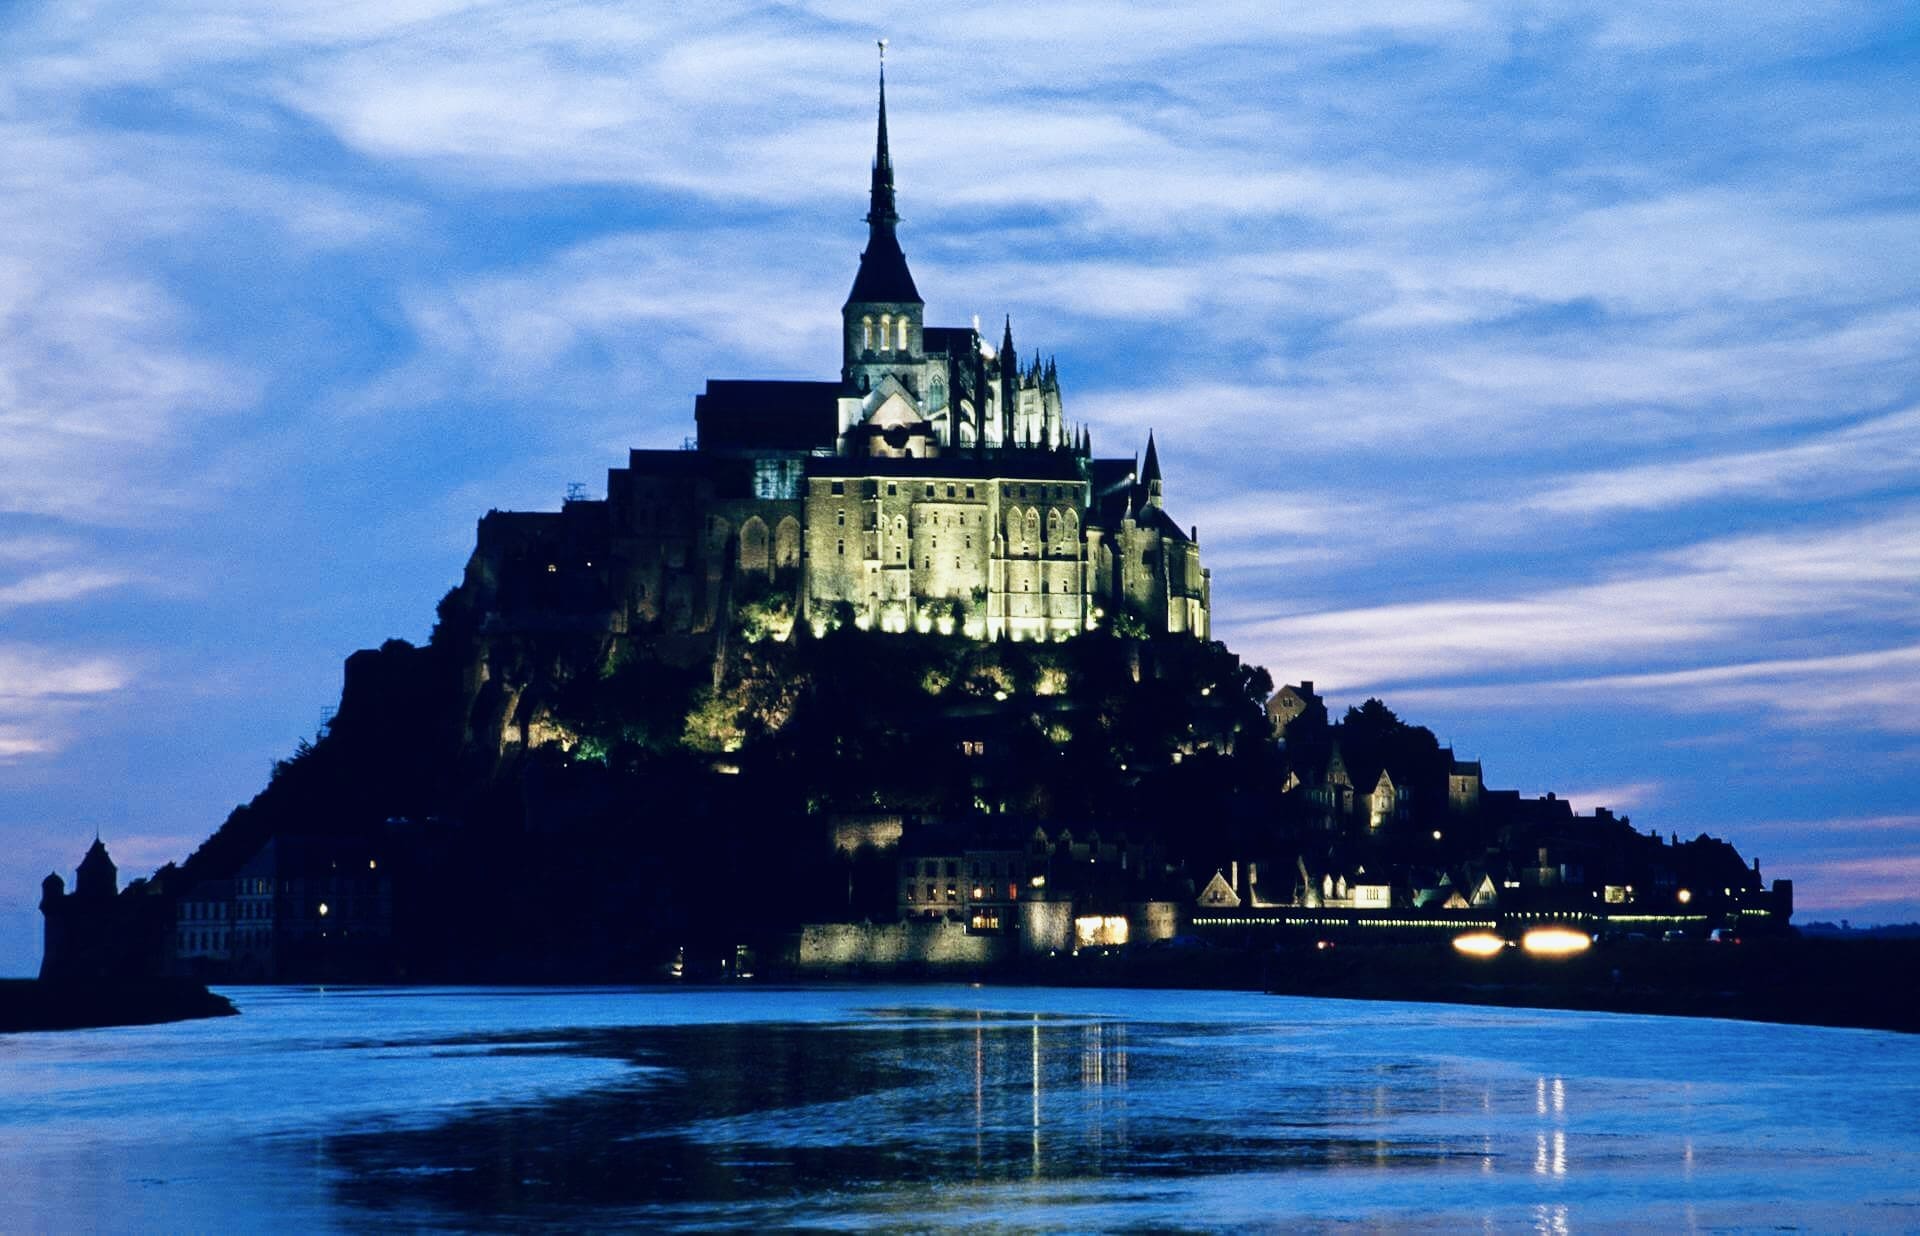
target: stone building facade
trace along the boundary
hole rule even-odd
[[[1210,584],[1193,529],[1184,529],[1167,514],[1157,446],[1150,433],[1143,458],[1095,458],[1087,430],[1067,425],[1054,362],[1018,356],[1009,319],[995,343],[973,326],[931,327],[899,241],[883,76],[865,248],[842,312],[842,372],[832,381],[710,381],[695,403],[696,445],[687,451],[634,450],[625,467],[609,471],[605,500],[571,500],[558,512],[491,512],[483,518],[464,586],[472,609],[497,628],[623,631],[644,626],[675,636],[715,632],[746,602],[774,599],[819,630],[843,621],[886,631],[943,631],[984,639],[1061,639],[1126,616],[1149,631],[1210,638]]]

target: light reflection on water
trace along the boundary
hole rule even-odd
[[[1240,994],[921,988],[659,991],[235,991],[243,1018],[176,1026],[0,1039],[0,1230],[155,1227],[992,1225],[1069,1227],[1467,1225],[1555,1232],[1598,1227],[1798,1226],[1895,1229],[1920,1225],[1920,1157],[1910,1116],[1920,1098],[1920,1040],[1882,1033],[1584,1014],[1279,999]]]

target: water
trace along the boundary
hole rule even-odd
[[[692,990],[234,990],[243,1017],[162,1027],[0,1037],[0,1231],[600,1226],[690,1227],[1407,1228],[1573,1231],[1596,1228],[1920,1230],[1920,1038],[1885,1033],[1694,1020],[1276,998],[1237,993],[873,987]]]

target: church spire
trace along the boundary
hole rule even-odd
[[[884,225],[890,228],[898,222],[893,173],[889,149],[885,89],[884,60],[887,41],[881,38],[878,42],[880,56],[878,113],[876,151],[872,170],[871,203],[867,221],[872,225]]]
[[[868,240],[847,304],[914,305],[922,303],[907,266],[895,231],[899,222],[887,126],[884,68],[885,39],[879,41],[881,61],[875,155],[872,169]]]

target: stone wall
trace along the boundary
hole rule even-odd
[[[1022,952],[1030,956],[1043,956],[1053,952],[1070,952],[1074,946],[1073,921],[1073,903],[1069,900],[1028,900],[1020,905]]]
[[[827,971],[853,968],[962,967],[971,968],[993,965],[1006,958],[1010,937],[969,934],[962,924],[942,920],[878,924],[827,923],[806,925],[801,932],[795,962],[801,970]]]

